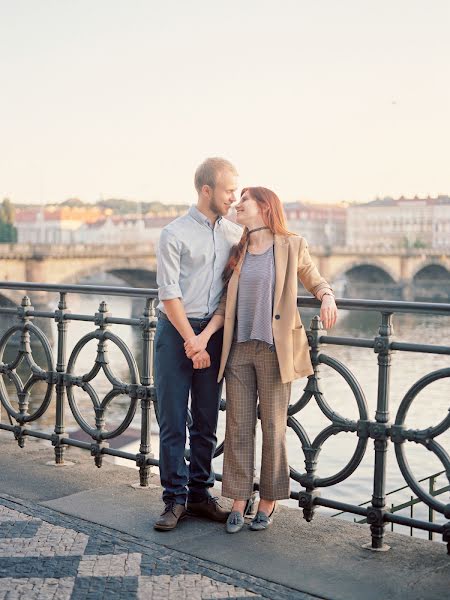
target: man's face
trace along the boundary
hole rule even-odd
[[[237,189],[237,176],[227,170],[225,170],[218,173],[216,179],[216,184],[214,190],[212,190],[212,194],[210,202],[210,210],[215,214],[219,216],[225,216],[228,212],[231,206],[236,200],[235,193]]]

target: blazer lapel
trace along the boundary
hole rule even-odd
[[[288,259],[288,251],[289,245],[286,236],[278,235],[274,235],[274,246],[275,270],[275,287],[273,309],[274,315],[277,311],[278,305],[280,301],[284,285]]]
[[[248,244],[246,244],[243,249],[243,251],[239,261],[235,268],[228,284],[227,295],[227,301],[225,311],[225,317],[230,318],[234,320],[236,314],[237,300],[238,288],[240,272],[241,267],[244,260],[247,249]]]

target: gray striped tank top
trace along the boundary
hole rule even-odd
[[[272,318],[275,283],[275,275],[274,252],[273,245],[262,254],[256,255],[247,252],[242,265],[239,280],[237,310],[237,331],[236,342],[242,342],[253,340],[266,341],[270,346],[273,345]]]

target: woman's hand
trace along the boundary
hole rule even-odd
[[[331,329],[336,322],[337,318],[337,307],[335,301],[334,296],[328,294],[324,294],[321,301],[320,318],[322,322],[323,326],[326,330]]]
[[[187,358],[192,358],[196,354],[200,353],[200,352],[205,350],[207,345],[208,339],[200,333],[199,335],[192,337],[185,341],[184,346]]]

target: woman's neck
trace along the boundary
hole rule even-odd
[[[268,248],[269,246],[273,244],[274,236],[270,229],[261,229],[249,234],[249,238],[248,247],[251,250],[259,250]],[[253,230],[263,226],[259,225],[254,227],[248,227],[249,231]]]

